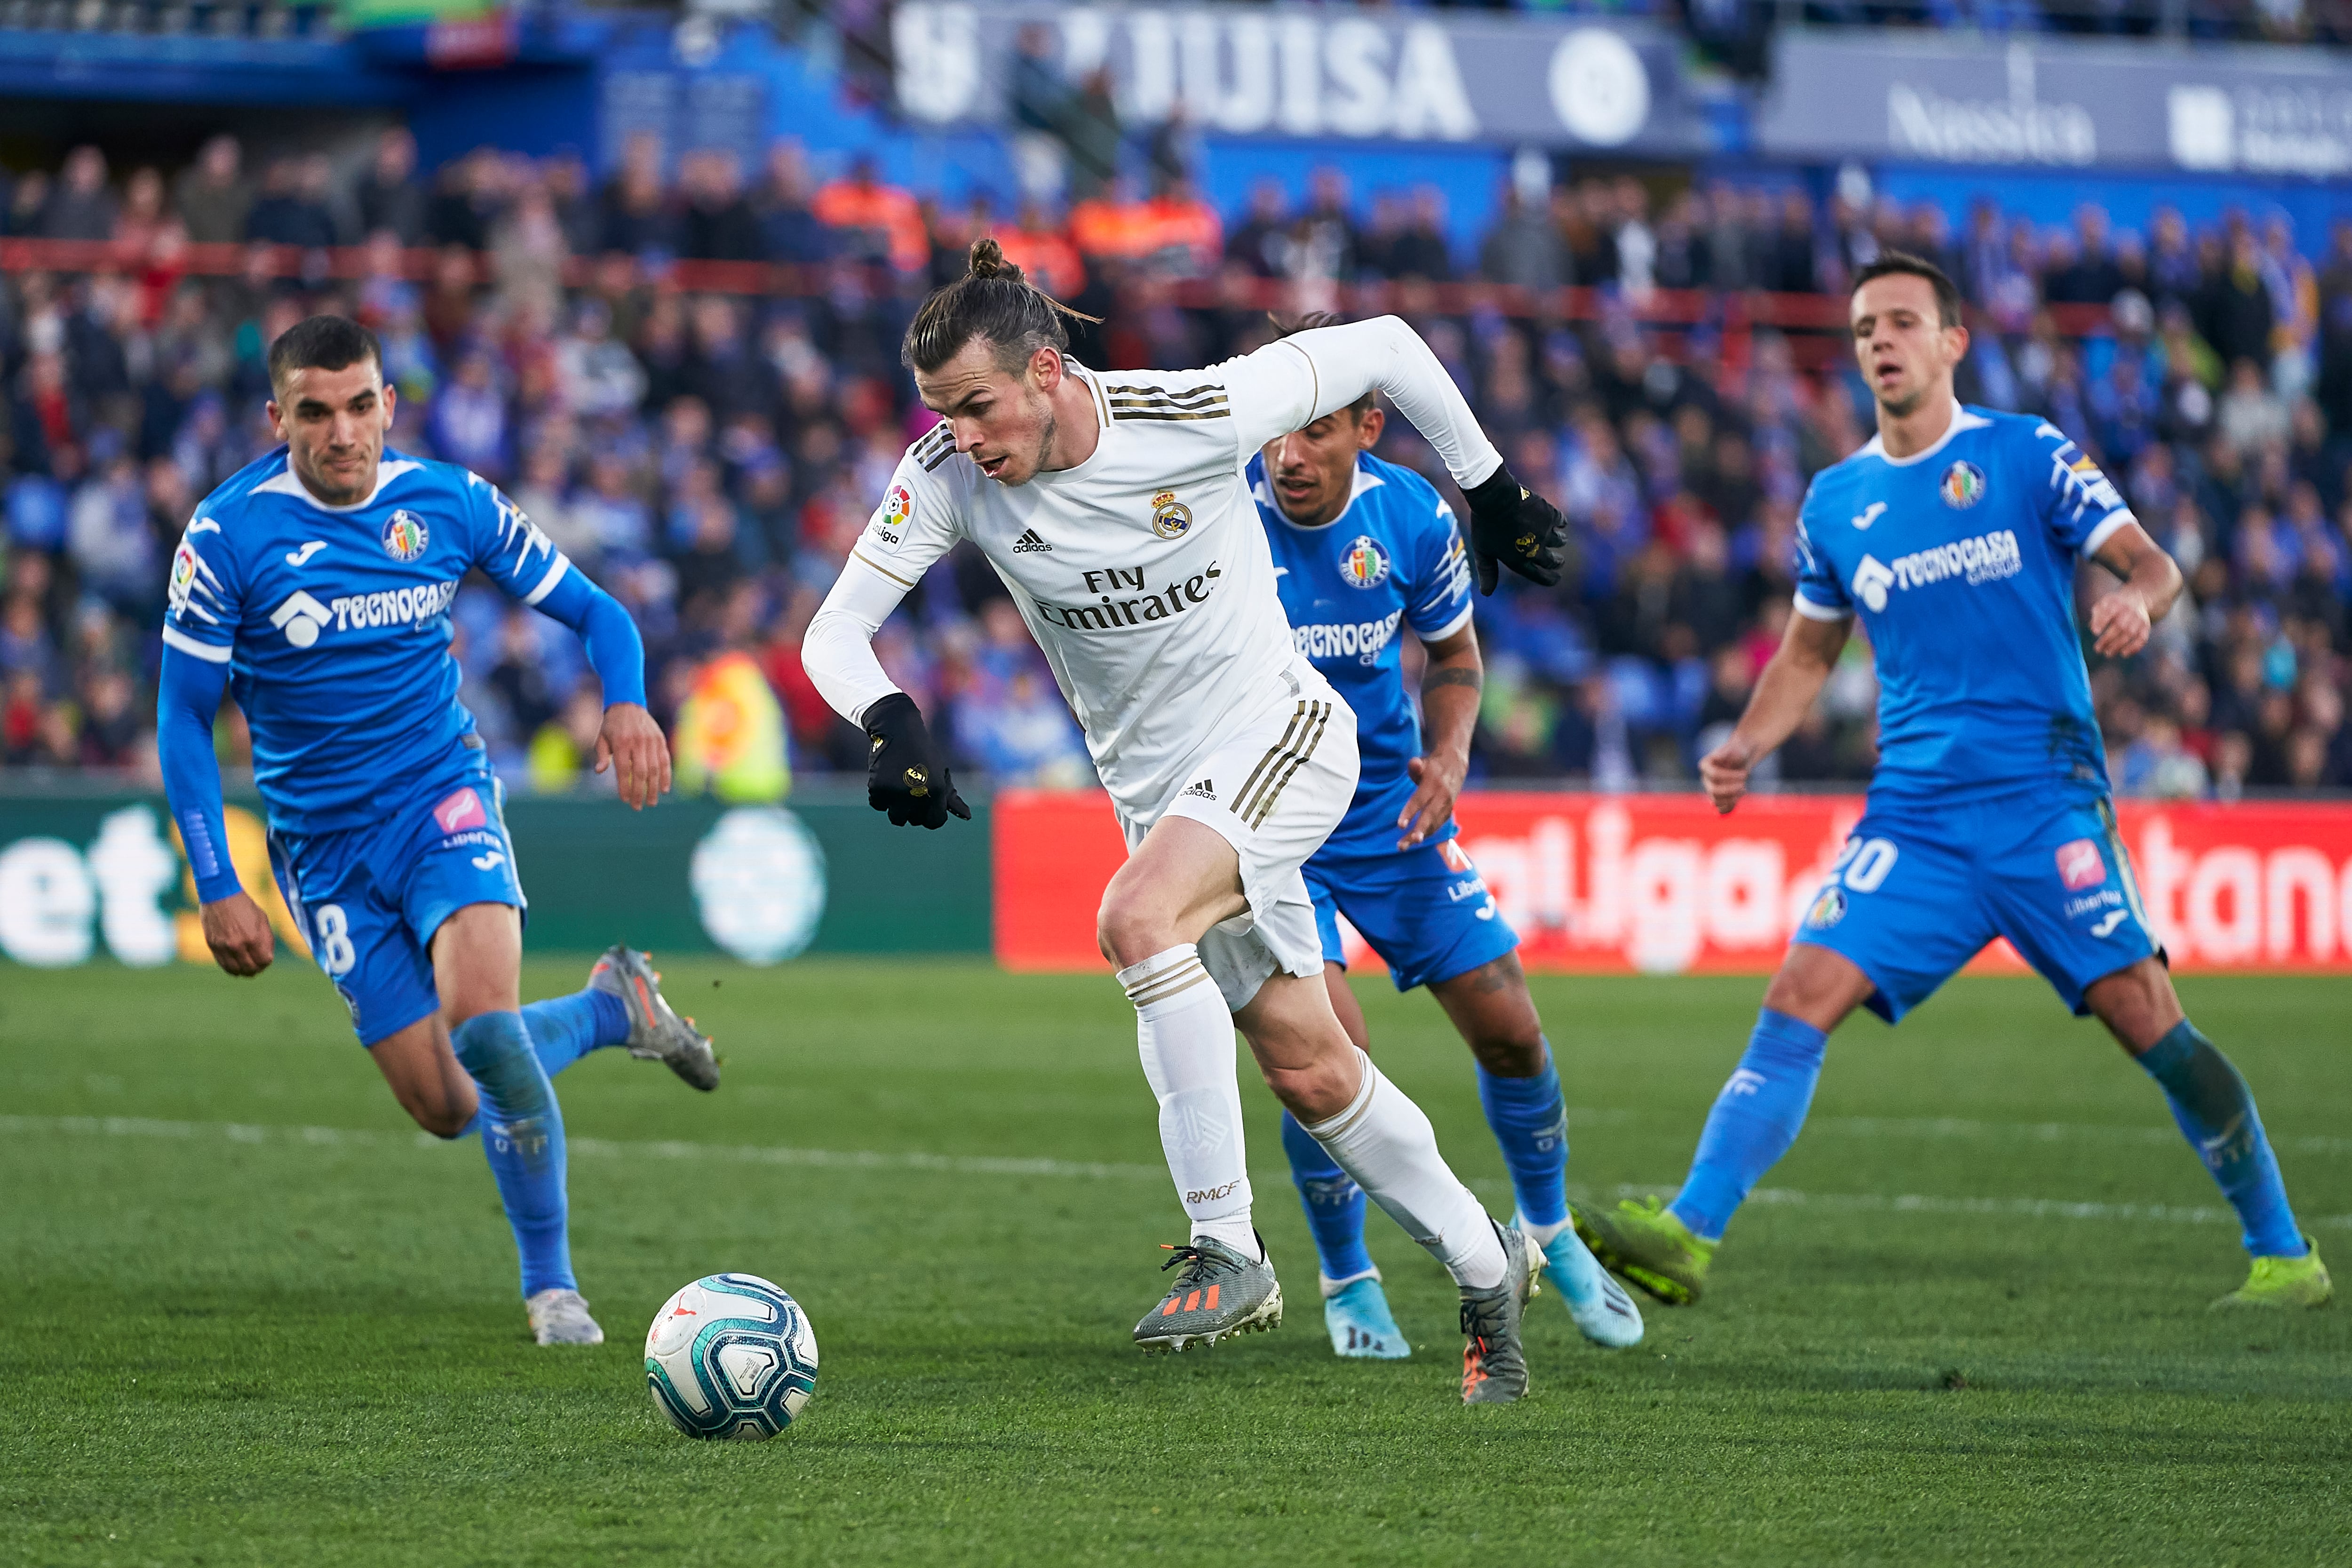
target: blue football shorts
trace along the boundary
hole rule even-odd
[[[435,931],[457,908],[480,902],[526,909],[511,844],[502,818],[503,787],[486,769],[460,783],[442,784],[389,815],[381,826],[310,835],[269,834],[273,869],[290,912],[309,938],[313,958],[341,993],[362,1046],[373,1046],[439,1007],[429,947]]]
[[[2077,1015],[2084,1014],[2084,994],[2092,984],[2153,954],[2160,956],[2107,796],[2059,787],[2054,791],[1931,806],[1872,800],[1792,940],[1836,951],[1857,965],[1877,988],[1865,1005],[1892,1023],[1920,1004],[1996,936],[2004,936]]]
[[[1360,855],[1315,854],[1303,868],[1327,961],[1345,964],[1338,920],[1342,914],[1388,965],[1398,991],[1454,978],[1515,951],[1518,941],[1467,855],[1450,838],[1404,850]]]

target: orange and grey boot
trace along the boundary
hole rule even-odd
[[[690,1086],[705,1091],[715,1089],[719,1081],[719,1066],[710,1040],[693,1027],[691,1019],[681,1018],[660,994],[658,973],[652,969],[649,955],[616,944],[597,960],[589,980],[590,988],[614,994],[623,1002],[631,1029],[625,1044],[632,1057],[662,1060]]]
[[[1483,1290],[1461,1288],[1461,1328],[1465,1336],[1462,1393],[1465,1404],[1515,1402],[1527,1393],[1528,1377],[1520,1333],[1525,1303],[1539,1291],[1538,1279],[1544,1258],[1516,1226],[1494,1224],[1507,1263],[1505,1278],[1496,1286]]]
[[[1283,1295],[1269,1260],[1254,1261],[1213,1237],[1200,1237],[1185,1247],[1169,1247],[1171,1255],[1161,1269],[1181,1267],[1178,1279],[1163,1299],[1135,1326],[1134,1342],[1146,1352],[1181,1352],[1192,1345],[1212,1345],[1228,1335],[1269,1331],[1281,1325]]]

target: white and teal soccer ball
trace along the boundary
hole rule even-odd
[[[762,1440],[779,1434],[797,1417],[814,1392],[818,1368],[817,1341],[803,1311],[789,1294],[768,1280],[749,1274],[723,1273],[703,1278],[679,1289],[663,1306],[647,1331],[645,1363],[653,1403],[679,1431],[696,1438]]]

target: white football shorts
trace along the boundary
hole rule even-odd
[[[1196,819],[1223,836],[1236,849],[1248,910],[1213,926],[1197,943],[1200,958],[1234,1012],[1241,1010],[1274,973],[1319,978],[1324,967],[1322,944],[1301,868],[1340,822],[1354,795],[1360,772],[1355,714],[1321,675],[1301,660],[1285,677],[1295,687],[1290,700],[1209,747],[1186,773],[1186,783],[1159,814]],[[1122,819],[1120,824],[1131,854],[1156,821]]]

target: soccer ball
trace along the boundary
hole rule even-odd
[[[817,1341],[804,1313],[790,1295],[768,1280],[745,1273],[722,1273],[703,1278],[679,1289],[661,1308],[647,1332],[645,1363],[652,1401],[679,1431],[697,1438],[763,1440],[792,1424],[813,1394],[818,1369]]]

